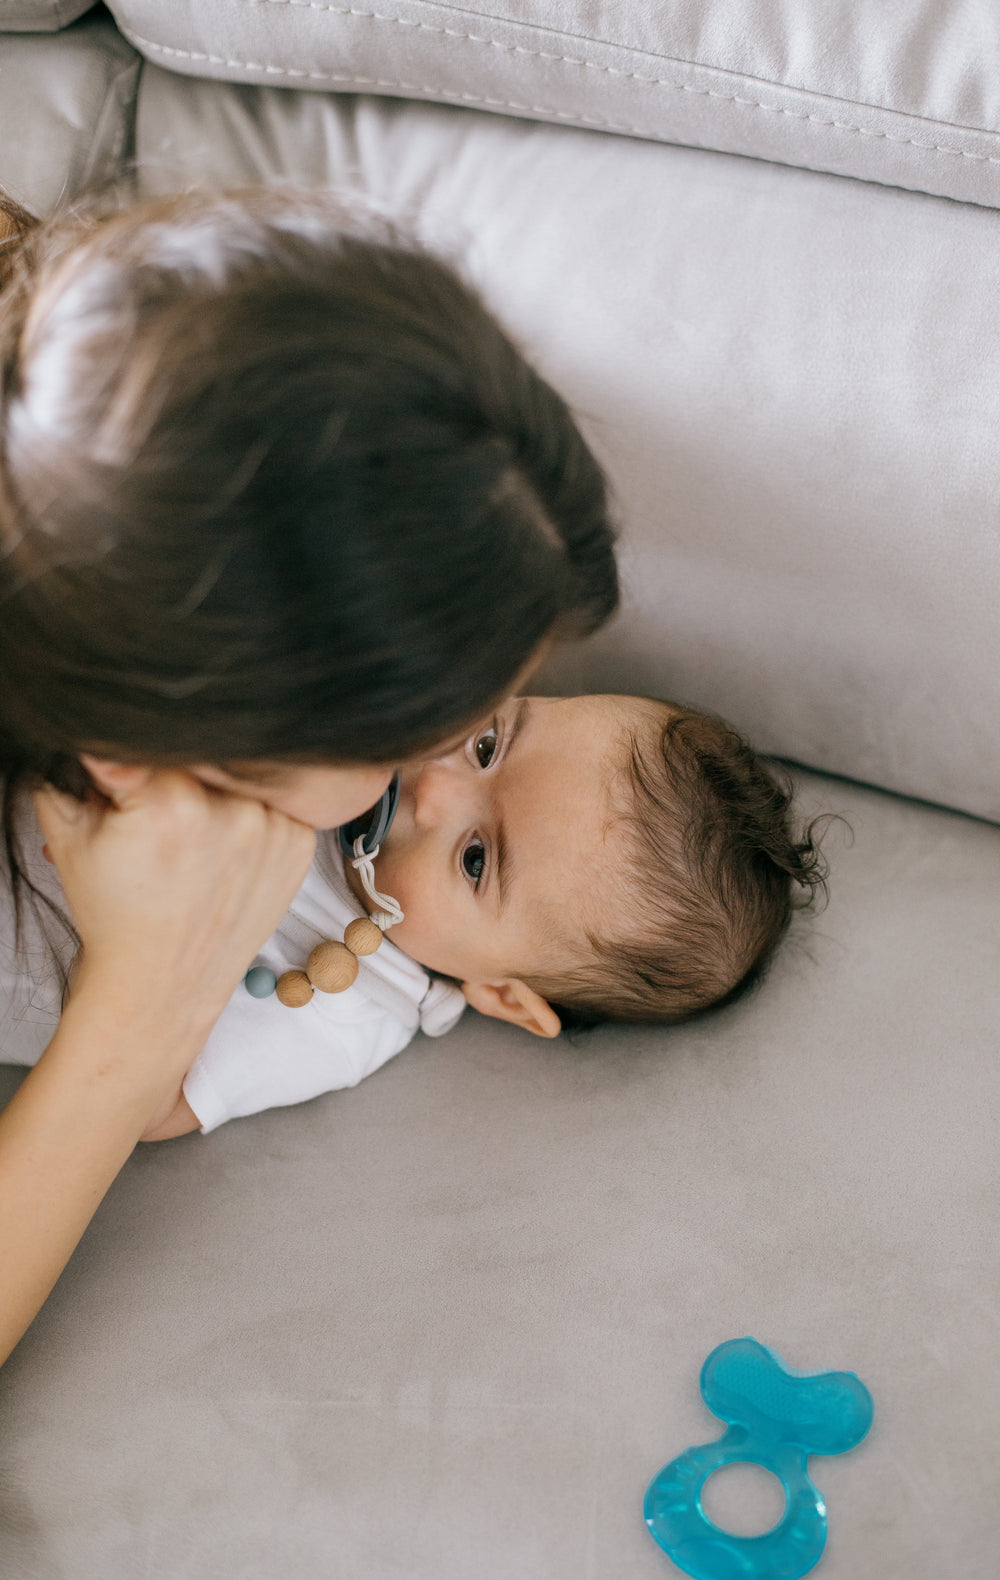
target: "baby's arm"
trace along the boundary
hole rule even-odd
[[[307,1101],[328,1092],[353,1086],[408,1045],[416,1028],[371,1002],[358,985],[336,996],[318,992],[307,1006],[290,1010],[273,995],[263,1000],[253,999],[241,982],[184,1081],[184,1093],[200,1129],[209,1133],[228,1120]]]

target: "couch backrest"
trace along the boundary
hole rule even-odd
[[[421,0],[393,0],[393,4],[223,4],[216,0],[110,0],[110,7],[129,40],[153,62],[179,72],[236,81],[430,99],[491,111],[752,156],[1000,207],[1000,6],[981,0],[914,0],[890,7],[882,0],[690,0],[654,3],[644,0],[472,0],[460,6]]]
[[[32,212],[42,215],[87,189],[117,179],[131,146],[137,84],[143,62],[119,34],[110,18],[98,10],[64,32],[42,38],[12,31],[0,40],[0,187]]]
[[[661,691],[728,714],[767,751],[1000,820],[1000,649],[995,608],[1000,556],[996,517],[1000,391],[1000,259],[992,211],[733,158],[394,99],[247,89],[145,67],[135,96],[140,62],[107,15],[97,11],[57,36],[0,38],[0,184],[37,213],[114,174],[135,144],[138,192],[292,179],[358,189],[462,261],[522,343],[577,409],[612,478],[622,523],[626,610],[611,629],[561,660],[554,682],[566,688]]]
[[[94,0],[0,0],[0,32],[54,32],[66,27],[94,5]]]

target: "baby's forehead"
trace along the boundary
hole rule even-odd
[[[569,698],[529,698],[536,752],[548,760],[549,772],[545,777],[546,801],[556,802],[556,807],[538,804],[532,810],[548,823],[547,813],[602,805],[607,823],[611,825],[627,813],[633,797],[636,766],[650,751],[655,752],[673,710],[670,705],[642,697],[616,694],[595,693]],[[556,823],[549,832],[562,843],[572,843],[573,825]],[[522,762],[534,785],[538,760],[526,755]]]
[[[557,733],[561,746],[577,741],[581,751],[576,763],[568,750],[556,779],[549,779],[545,805],[533,800],[526,804],[525,848],[536,852],[522,890],[524,935],[533,939],[541,969],[558,971],[590,958],[594,936],[631,936],[635,923],[637,891],[643,891],[645,843],[636,830],[642,821],[643,785],[662,752],[664,733],[677,707],[654,699],[616,694],[595,694],[576,699]]]
[[[627,829],[634,800],[635,755],[642,755],[644,745],[654,746],[670,714],[661,704],[626,696],[596,694],[572,699],[531,699],[536,750],[523,758],[522,800],[510,830],[517,835],[516,863],[523,861],[524,895],[534,913],[552,914],[553,900],[562,917],[561,933],[576,915],[571,931],[585,931],[600,919],[595,912],[612,904],[631,887]]]
[[[630,801],[636,763],[658,750],[667,724],[674,710],[671,705],[640,696],[609,694],[596,694],[586,700],[593,704],[592,727],[596,744],[603,753],[603,780],[609,795],[621,812]]]
[[[566,697],[554,696],[531,696],[514,700],[526,702],[535,711],[553,707],[567,715],[573,726],[607,743],[609,747],[622,743],[636,733],[659,732],[679,708],[676,704],[641,695],[617,693],[591,692]]]
[[[599,838],[592,838],[584,857],[591,874],[613,865],[617,891],[624,892],[635,882],[634,824],[647,780],[659,778],[658,767],[662,766],[665,734],[670,719],[678,710],[671,704],[639,696],[612,694],[597,694],[586,699],[591,706],[588,722],[598,771],[586,787],[567,775],[570,797],[584,795],[597,819]]]

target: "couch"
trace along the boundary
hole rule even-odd
[[[40,213],[94,182],[121,178],[141,193],[289,178],[362,190],[458,261],[576,411],[611,480],[621,532],[624,609],[605,633],[549,665],[548,689],[640,690],[719,710],[795,771],[803,812],[833,811],[829,908],[797,919],[764,984],[748,1001],[677,1029],[604,1028],[546,1045],[470,1013],[448,1038],[417,1043],[358,1088],[135,1152],[48,1303],[0,1375],[0,1572],[12,1580],[647,1580],[677,1573],[644,1529],[643,1489],[664,1463],[723,1430],[698,1395],[700,1364],[721,1340],[752,1334],[798,1368],[856,1370],[875,1398],[873,1430],[851,1453],[810,1462],[830,1512],[823,1580],[995,1580],[998,1572],[998,1120],[1000,1116],[1000,13],[973,0],[796,0],[477,0],[371,6],[269,0],[1,0],[0,185]],[[710,1514],[734,1531],[760,1532],[782,1512],[774,1481],[746,1466],[721,1474],[705,1494]]]

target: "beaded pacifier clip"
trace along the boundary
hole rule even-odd
[[[315,989],[329,994],[346,991],[358,977],[359,957],[371,956],[380,946],[386,929],[404,920],[404,913],[394,897],[380,893],[375,886],[373,864],[397,809],[399,794],[398,772],[376,806],[368,813],[339,830],[340,847],[359,874],[362,886],[376,907],[368,917],[358,917],[347,926],[343,941],[323,940],[311,950],[304,969],[290,969],[278,977],[267,966],[252,966],[244,976],[244,985],[253,998],[266,998],[273,992],[285,1007],[301,1008],[311,1000]]]

